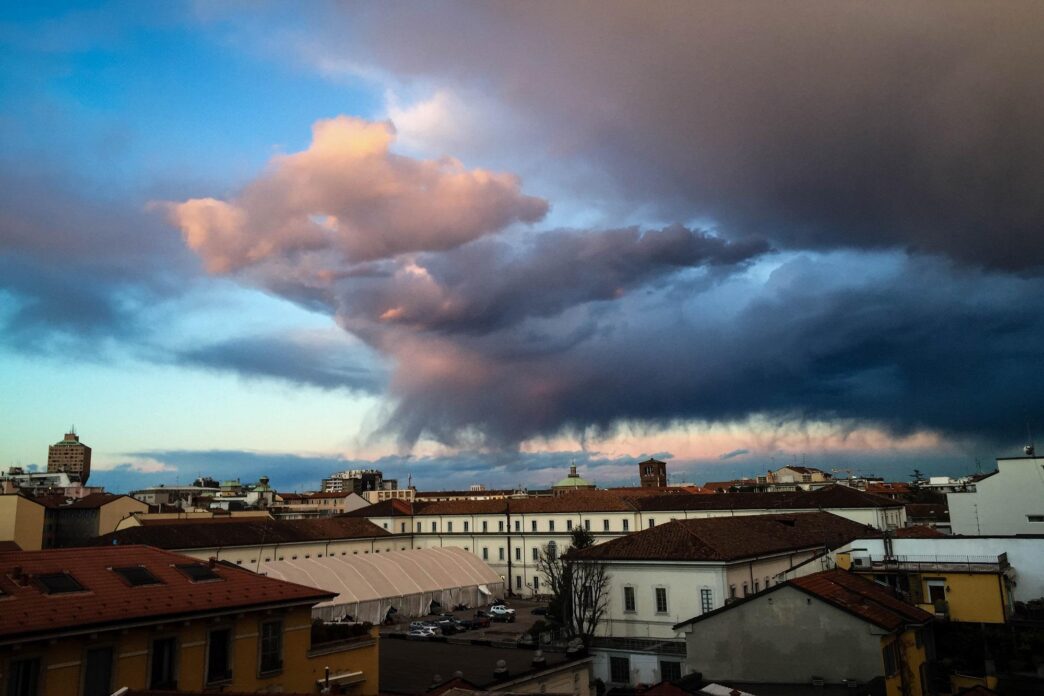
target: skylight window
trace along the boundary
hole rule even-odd
[[[60,572],[37,575],[36,579],[47,594],[56,594],[85,591],[84,588],[70,573]]]
[[[132,586],[143,586],[162,583],[149,570],[141,566],[126,567],[112,568],[113,572],[117,573],[128,584]]]
[[[207,581],[222,580],[221,576],[217,575],[207,564],[198,563],[196,564],[177,564],[175,567],[189,578],[193,582],[202,582]]]

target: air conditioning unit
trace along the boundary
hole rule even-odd
[[[852,566],[855,568],[869,568],[871,564],[870,563],[870,557],[861,556],[859,557],[852,557]]]

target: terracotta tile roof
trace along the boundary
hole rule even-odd
[[[905,482],[867,482],[866,492],[877,494],[906,494],[910,492],[910,485]]]
[[[932,620],[933,615],[899,599],[888,589],[876,583],[839,569],[834,569],[795,579],[786,583],[879,627],[893,632],[909,624],[922,624]]]
[[[615,487],[604,489],[608,492],[627,497],[640,496],[675,495],[685,495],[692,494],[701,490],[697,487],[691,486],[672,486],[668,487]]]
[[[947,536],[936,529],[925,525],[916,525],[899,529],[895,533],[896,538],[938,538]]]
[[[62,494],[47,494],[33,497],[33,499],[47,507],[52,508],[73,509],[96,509],[122,498],[130,497],[123,494],[99,493],[92,493],[80,498],[71,498]]]
[[[770,553],[827,546],[833,548],[868,534],[872,530],[866,526],[829,513],[813,512],[805,513],[715,517],[673,521],[578,551],[570,552],[572,556],[583,559],[608,560],[696,561],[730,561]]]
[[[126,528],[98,538],[95,543],[104,546],[116,544],[144,544],[165,549],[184,549],[298,542],[333,539],[386,537],[390,533],[365,519],[355,519],[338,516],[325,518],[300,520],[276,520],[265,517],[217,517],[209,519],[157,520],[147,525]]]
[[[218,564],[212,570],[221,580],[193,582],[181,571],[175,568],[175,564],[200,564],[196,559],[145,546],[121,546],[117,547],[57,549],[0,553],[0,641],[25,640],[74,629],[86,632],[110,625],[143,620],[168,621],[187,616],[225,610],[288,603],[315,603],[334,597],[330,592],[260,576],[234,566]],[[69,573],[83,587],[82,591],[47,594],[37,578],[52,573]],[[160,583],[131,586],[111,568],[144,566]]]
[[[383,501],[350,511],[337,517],[383,517],[412,516],[414,513],[414,504],[408,501],[400,499],[388,499]]]
[[[636,498],[634,502],[638,508],[644,511],[671,510],[725,510],[732,509],[801,510],[897,507],[901,505],[893,500],[840,485],[832,485],[811,491],[773,492],[742,492],[711,496],[663,496],[648,498]]]

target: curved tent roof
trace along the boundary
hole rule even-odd
[[[389,605],[413,615],[423,615],[432,599],[442,603],[464,601],[473,605],[481,603],[478,598],[503,593],[503,579],[473,553],[460,548],[447,547],[371,554],[264,562],[259,570],[270,577],[294,582],[336,593],[337,597],[314,608],[326,618],[335,618],[340,607],[360,620],[379,621]]]

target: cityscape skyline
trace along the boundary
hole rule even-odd
[[[1041,5],[764,5],[756,12],[724,2],[645,7],[609,2],[596,18],[573,3],[528,14],[519,5],[399,7],[329,4],[256,6],[114,2],[13,4],[0,11],[3,117],[0,128],[0,467],[46,465],[46,450],[71,422],[93,449],[90,481],[117,491],[204,475],[249,479],[264,474],[286,489],[307,489],[334,470],[372,467],[434,487],[541,485],[561,477],[573,461],[599,485],[628,483],[634,463],[651,455],[668,461],[672,480],[724,479],[798,462],[907,480],[912,470],[959,476],[1019,451],[1044,425],[1044,203],[1044,138],[1037,66],[1044,56],[1034,30],[1044,22]]]

